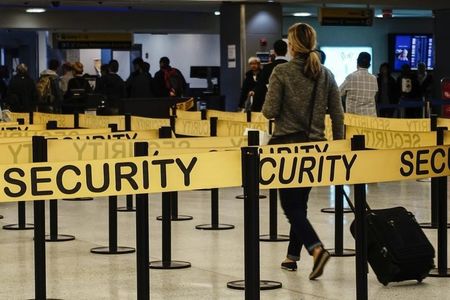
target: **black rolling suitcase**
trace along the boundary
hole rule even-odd
[[[420,282],[428,276],[429,272],[434,266],[434,262],[435,252],[433,247],[415,219],[414,215],[403,207],[396,207],[387,209],[368,210],[366,219],[367,221],[368,261],[376,275],[379,282],[386,286],[391,282],[398,282],[408,280],[416,280]],[[352,234],[354,237],[354,221],[351,225]]]

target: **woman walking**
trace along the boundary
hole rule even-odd
[[[338,88],[333,75],[328,69],[321,65],[319,53],[315,50],[317,42],[315,30],[307,24],[297,23],[290,28],[288,33],[289,49],[290,53],[293,58],[290,62],[277,66],[274,70],[269,82],[268,92],[262,111],[266,118],[275,119],[275,132],[270,144],[283,144],[325,140],[325,114],[329,113],[332,121],[333,139],[342,139],[344,134],[343,129],[344,114]],[[290,233],[290,240],[286,258],[280,266],[285,270],[296,271],[302,247],[303,245],[313,258],[314,265],[308,279],[313,280],[321,276],[325,266],[330,257],[310,222],[307,218],[307,204],[311,187],[279,189],[281,205],[291,226]]]

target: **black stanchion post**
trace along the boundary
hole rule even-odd
[[[188,268],[192,266],[189,262],[179,261],[172,261],[171,256],[171,200],[173,192],[163,192],[162,195],[162,261],[154,261],[150,262],[150,269],[175,269]],[[171,131],[171,127],[162,127],[159,131],[160,136],[167,136],[167,132]]]
[[[421,228],[426,229],[438,229],[438,217],[439,195],[440,191],[439,190],[439,178],[431,178],[431,222],[426,222],[420,223]],[[436,132],[436,145],[443,145],[444,143],[443,137],[439,136],[438,132],[437,121],[438,116],[434,114],[430,116],[431,131]]]
[[[247,111],[246,114],[246,121],[249,123],[253,122],[252,121],[252,113],[251,111]]]
[[[80,128],[79,123],[79,112],[74,112],[74,128]]]
[[[133,204],[133,195],[126,195],[126,206],[124,207],[120,207],[116,210],[119,212],[135,212],[135,208]],[[132,130],[131,125],[131,114],[129,113],[125,113],[125,131],[130,131]]]
[[[355,237],[356,259],[356,288],[357,300],[368,300],[368,290],[367,275],[368,271],[367,260],[367,240],[366,203],[366,184],[356,184],[354,187],[355,215]],[[365,149],[365,136],[358,135],[351,138],[352,150],[356,151]]]
[[[204,224],[198,225],[194,228],[201,230],[227,230],[234,229],[236,226],[229,224],[220,224],[219,219],[219,189],[213,188],[211,191],[211,224]],[[210,137],[217,137],[217,126],[218,118],[213,116],[210,120]]]
[[[227,287],[233,289],[245,290],[245,300],[256,300],[260,299],[260,290],[265,290],[281,288],[283,284],[274,281],[260,280],[260,257],[259,234],[259,174],[260,170],[259,165],[259,149],[256,147],[246,147],[242,149],[242,179],[245,199],[244,204],[244,267],[245,279],[241,280],[228,282]]]
[[[171,192],[170,199],[171,203],[170,208],[171,206],[171,220],[174,221],[186,221],[191,220],[194,218],[192,216],[184,215],[179,215],[178,212],[178,192]],[[162,127],[160,131],[158,132],[160,133],[159,138],[171,138],[172,136],[172,131],[171,127]],[[159,216],[158,215],[157,220],[161,221],[163,216]]]
[[[172,131],[176,136],[176,125],[175,127],[176,121],[176,116],[171,116],[170,119],[170,126]]]
[[[202,109],[201,112],[201,120],[207,120],[207,109]]]
[[[58,233],[58,200],[50,200],[49,203],[49,208],[50,230],[50,234],[46,236],[46,241],[49,242],[58,242],[71,241],[75,239],[75,236],[71,235],[61,234]],[[57,129],[57,121],[48,121],[47,125],[46,126],[47,130],[53,130]]]
[[[448,267],[448,259],[447,255],[448,247],[448,240],[447,233],[448,223],[447,225],[448,217],[448,212],[447,193],[448,189],[447,182],[447,177],[443,176],[445,177],[432,178],[437,180],[437,217],[438,233],[437,231],[438,239],[438,247],[437,253],[438,267],[432,270],[429,275],[433,277],[450,277],[450,271]],[[448,128],[437,127],[438,145],[444,145],[444,132]]]
[[[30,111],[29,114],[29,124],[34,124],[33,111]]]
[[[45,200],[33,201],[34,211],[34,221],[35,225],[34,232],[34,245],[35,291],[35,300],[46,300],[46,275],[45,230]],[[47,162],[47,143],[44,137],[38,136],[32,136],[32,150],[33,162]]]
[[[118,236],[117,229],[118,225],[117,224],[117,210],[118,212],[117,203],[117,196],[109,196],[108,207],[108,221],[109,245],[105,247],[97,247],[91,249],[91,253],[98,254],[108,254],[106,255],[115,254],[126,254],[135,252],[135,249],[131,247],[118,246],[117,237]],[[118,127],[117,124],[109,124],[108,126],[112,132],[117,132]]]
[[[344,249],[344,196],[345,194],[343,185],[334,186],[335,190],[335,209],[334,207],[335,215],[335,233],[334,240],[335,247],[332,249],[326,249],[330,252],[331,256],[338,257],[344,257],[355,256],[355,250],[351,249]]]
[[[138,194],[136,197],[136,253],[137,275],[137,300],[150,300],[150,274],[148,266],[149,258],[149,210],[149,194]],[[136,142],[134,150],[134,156],[137,157],[148,156],[148,143],[144,142]]]

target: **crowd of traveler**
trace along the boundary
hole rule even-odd
[[[433,77],[427,70],[426,65],[422,62],[418,64],[417,71],[413,71],[408,64],[404,64],[401,71],[395,78],[388,63],[381,64],[377,77],[368,72],[372,57],[369,53],[363,52],[357,58],[357,70],[348,76],[343,84],[339,87],[346,111],[350,113],[365,115],[377,116],[377,104],[384,108],[379,111],[378,116],[383,117],[391,117],[395,116],[396,109],[391,106],[399,103],[401,101],[420,101],[433,98]],[[269,64],[262,65],[260,59],[256,57],[251,57],[248,62],[249,68],[242,85],[239,108],[241,110],[261,111],[266,95],[270,76],[276,66],[287,62],[286,56],[288,47],[287,43],[282,40],[278,40],[273,45],[274,53]],[[405,108],[405,117],[422,117],[422,110],[418,108]],[[326,58],[325,53],[315,48],[323,65]]]
[[[66,62],[62,64],[57,60],[51,59],[48,64],[48,68],[41,73],[38,80],[34,81],[30,75],[27,66],[22,63],[17,66],[13,76],[9,79],[10,75],[7,66],[0,66],[0,105],[16,112],[42,111],[47,112],[67,112],[67,107],[73,107],[77,103],[82,105],[88,97],[92,97],[104,100],[103,107],[99,112],[106,114],[119,114],[120,99],[133,98],[180,97],[184,95],[187,85],[185,78],[179,70],[171,66],[169,57],[161,57],[160,66],[154,77],[150,74],[150,64],[141,58],[133,59],[133,69],[126,81],[119,76],[119,62],[113,59],[107,64],[100,65],[100,76],[93,76],[85,73],[83,64],[79,62]]]

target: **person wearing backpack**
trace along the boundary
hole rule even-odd
[[[38,101],[39,105],[38,108],[40,111],[51,112],[61,112],[61,103],[63,98],[63,94],[60,85],[60,79],[57,73],[58,69],[60,65],[59,61],[55,59],[51,59],[48,65],[48,69],[43,71],[40,75],[40,77],[37,83],[37,88],[39,100]]]
[[[187,84],[185,79],[181,72],[177,69],[170,66],[170,61],[168,57],[162,57],[160,60],[160,71],[155,73],[154,82],[154,88],[155,94],[159,97],[182,97],[184,93]]]

